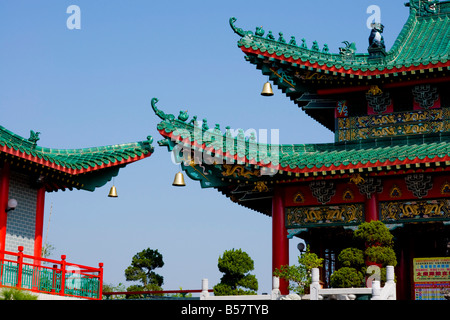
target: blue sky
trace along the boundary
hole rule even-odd
[[[256,263],[254,273],[259,281],[259,293],[271,291],[271,221],[268,217],[236,205],[214,190],[200,188],[199,183],[187,179],[187,188],[177,188],[170,186],[179,167],[171,162],[170,154],[155,142],[161,138],[155,127],[159,120],[153,113],[149,102],[153,96],[159,99],[158,108],[177,115],[180,109],[214,124],[245,129],[279,129],[281,143],[320,143],[333,141],[332,133],[307,116],[279,91],[271,98],[259,96],[263,83],[267,80],[255,67],[244,60],[244,55],[236,45],[238,38],[227,23],[230,17],[237,17],[237,27],[254,31],[258,25],[275,33],[282,32],[287,40],[293,34],[297,39],[306,38],[309,47],[315,39],[321,47],[326,42],[332,52],[337,52],[343,41],[355,42],[359,52],[366,52],[368,44],[367,9],[370,5],[380,6],[386,46],[391,47],[408,16],[408,9],[403,6],[405,1],[379,0],[265,1],[212,1],[76,0],[1,0],[0,5],[0,95],[1,125],[27,138],[30,130],[41,132],[39,145],[52,148],[80,148],[124,143],[143,140],[150,134],[154,137],[155,153],[149,158],[126,167],[114,181],[120,196],[116,199],[107,198],[111,183],[93,192],[80,191],[49,193],[46,197],[44,235],[55,248],[52,259],[66,253],[68,261],[93,266],[104,262],[104,282],[112,284],[125,283],[124,272],[134,254],[146,248],[158,249],[164,257],[165,266],[155,271],[164,276],[164,289],[201,289],[201,278],[209,278],[210,287],[219,282],[221,275],[217,267],[217,259],[225,250],[240,248],[248,253]],[[65,11],[71,4],[81,8],[81,30],[69,30],[65,21],[71,16]],[[298,239],[290,240],[290,261],[296,264]]]

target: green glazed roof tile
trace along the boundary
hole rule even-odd
[[[73,169],[77,170],[95,168],[105,166],[116,163],[136,157],[148,156],[152,153],[154,149],[151,144],[153,139],[149,136],[146,141],[137,142],[125,144],[98,147],[79,149],[53,149],[38,146],[32,138],[26,139],[0,126],[0,150],[4,152],[9,152],[13,150],[21,152],[25,156],[29,156],[46,161],[50,165],[62,166],[62,170],[67,169]]]
[[[215,145],[214,152],[223,155],[229,154],[244,157],[247,164],[255,160],[257,165],[273,168],[279,170],[298,172],[305,171],[321,171],[359,168],[365,166],[389,166],[395,164],[409,164],[423,162],[450,161],[450,134],[437,134],[432,137],[436,142],[431,143],[424,141],[423,135],[409,136],[404,139],[396,139],[386,138],[347,143],[337,143],[286,145],[276,145],[279,150],[279,157],[276,153],[269,155],[258,150],[273,150],[274,145],[256,143],[256,152],[249,152],[249,142],[248,138],[236,136],[232,138],[235,143],[227,144],[227,134],[220,132],[198,128],[194,123],[194,118],[189,124],[187,115],[182,119],[178,119],[173,115],[164,113],[156,107],[157,99],[152,100],[152,106],[155,112],[162,120],[156,127],[165,139],[159,142],[160,145],[169,147],[172,151],[176,141],[183,140],[184,147],[191,148],[195,145],[200,146],[194,150],[203,151],[206,147],[203,141],[199,140],[208,132],[215,140],[223,143]],[[238,146],[246,145],[244,150],[239,150]],[[181,140],[179,135],[182,129],[184,133]]]
[[[280,60],[294,58],[296,62],[307,63],[324,62],[328,68],[342,68],[346,71],[378,72],[391,71],[395,68],[411,67],[428,68],[432,67],[439,63],[448,63],[450,56],[450,1],[436,2],[434,11],[429,9],[426,1],[411,0],[406,5],[410,7],[410,14],[404,26],[393,45],[382,62],[375,62],[369,61],[369,53],[356,53],[350,62],[340,54],[318,51],[302,47],[298,43],[294,45],[281,41],[267,39],[261,33],[243,30],[235,26],[235,18],[230,18],[230,25],[237,34],[241,36],[238,42],[239,47],[276,55]]]

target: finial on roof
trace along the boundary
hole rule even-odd
[[[356,46],[354,42],[352,43],[351,43],[348,41],[343,41],[342,44],[343,42],[346,46],[345,47],[341,47],[339,48],[340,54],[347,58],[352,58],[356,52]]]
[[[163,120],[174,120],[174,115],[170,114],[165,114],[163,111],[159,110],[156,106],[156,102],[157,104],[159,100],[156,98],[152,98],[151,103],[153,109],[156,115],[162,119]]]
[[[35,132],[32,130],[30,130],[30,138],[29,136],[28,141],[32,142],[35,146],[37,144],[37,140],[38,141],[41,139],[39,138],[40,132]]]
[[[263,36],[265,32],[262,26],[260,27],[256,27],[255,35],[258,36],[262,37]]]
[[[305,49],[307,49],[306,39],[304,38],[303,37],[301,41],[302,41],[301,47]]]
[[[312,50],[317,51],[321,50],[319,48],[318,42],[316,41],[313,42]]]
[[[372,28],[371,33],[369,37],[369,47],[372,48],[381,48],[385,49],[385,45],[383,36],[382,35],[384,28],[384,26],[380,23],[372,23],[371,26]]]
[[[272,33],[272,31],[269,31],[266,37],[266,38],[271,40],[275,40],[275,38]]]
[[[415,10],[419,16],[424,16],[438,13],[439,9],[438,6],[442,3],[438,0],[411,0],[407,3],[405,3],[405,6],[411,8],[411,10]]]
[[[297,45],[296,41],[295,36],[291,36],[291,40],[290,40],[289,44],[295,46]]]
[[[178,114],[178,119],[181,121],[185,122],[189,117],[188,112],[187,114],[187,110],[185,111],[180,111],[179,116]]]
[[[245,31],[241,28],[237,28],[234,24],[235,23],[237,19],[235,17],[231,17],[229,20],[229,23],[234,32],[242,37],[246,36],[247,35],[253,35],[253,32],[249,31]]]

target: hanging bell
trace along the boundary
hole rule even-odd
[[[175,177],[174,181],[172,185],[175,186],[185,186],[185,183],[183,174],[180,172],[178,172],[175,176]]]
[[[108,195],[108,197],[118,197],[116,187],[113,185],[110,190],[110,191]]]
[[[272,96],[274,95],[271,84],[268,82],[266,82],[263,87],[263,91],[262,89],[261,95],[266,96]]]

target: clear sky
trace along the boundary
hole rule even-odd
[[[41,132],[39,146],[53,148],[80,148],[124,143],[143,140],[150,134],[154,137],[155,152],[151,157],[128,166],[121,170],[115,181],[119,196],[116,200],[107,197],[111,182],[94,192],[70,191],[46,194],[44,237],[54,248],[52,259],[65,253],[68,261],[93,266],[104,262],[104,282],[115,285],[125,282],[124,272],[134,254],[146,248],[158,249],[164,258],[165,266],[154,271],[164,276],[163,289],[201,289],[201,278],[209,278],[210,288],[221,280],[216,261],[224,251],[234,248],[246,251],[256,263],[254,273],[259,281],[259,293],[271,291],[271,221],[269,217],[234,204],[214,189],[201,189],[199,183],[186,178],[187,186],[183,188],[172,187],[173,177],[180,167],[172,163],[168,150],[156,144],[161,138],[155,127],[159,120],[153,113],[149,102],[153,96],[159,99],[158,107],[166,112],[178,114],[179,110],[188,110],[189,114],[208,119],[208,123],[245,129],[278,129],[281,143],[293,144],[333,142],[333,134],[305,114],[278,90],[272,98],[259,95],[266,78],[255,67],[244,60],[244,55],[237,46],[238,37],[229,26],[229,18],[234,16],[238,27],[253,31],[258,25],[277,35],[281,31],[288,40],[292,34],[298,40],[305,38],[310,47],[315,39],[321,47],[327,42],[331,52],[337,53],[343,41],[355,42],[359,53],[367,52],[369,30],[366,26],[368,6],[376,5],[380,8],[386,46],[391,47],[407,18],[409,9],[404,7],[405,0],[341,0],[229,1],[75,0],[0,0],[0,94],[1,126],[27,138],[30,130]],[[81,11],[81,29],[69,29],[66,23],[71,14],[65,12],[70,5],[78,5]],[[292,264],[297,262],[297,238],[290,241],[290,259]]]

